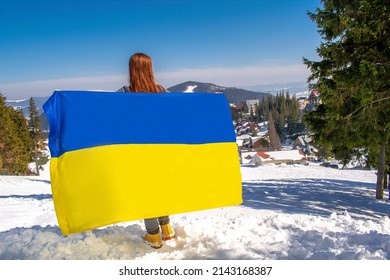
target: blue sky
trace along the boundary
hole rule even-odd
[[[320,6],[320,0],[235,0],[110,0],[69,0],[65,1],[47,0],[24,1],[16,0],[0,1],[0,90],[8,99],[27,98],[31,96],[48,96],[56,89],[94,89],[115,90],[125,84],[127,79],[127,64],[129,56],[136,52],[144,52],[152,57],[158,82],[167,87],[189,80],[214,83],[219,85],[241,87],[275,83],[305,81],[309,73],[302,61],[302,57],[317,59],[316,48],[321,41],[316,26],[305,13]]]

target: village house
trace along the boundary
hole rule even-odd
[[[259,165],[272,164],[279,164],[284,163],[288,164],[297,163],[301,163],[306,164],[307,162],[307,158],[303,153],[301,150],[289,150],[285,151],[259,151],[253,154],[252,158],[249,162],[249,164]]]
[[[297,100],[299,104],[300,109],[303,110],[307,105],[309,103],[307,98],[303,96],[301,96],[297,98]]]
[[[298,149],[302,150],[305,154],[313,156],[315,156],[315,155],[318,151],[315,147],[310,144],[312,141],[311,137],[310,137],[307,135],[300,135],[302,136],[298,136],[292,145],[293,145],[293,149]]]
[[[315,106],[319,104],[321,104],[320,96],[318,90],[312,90],[308,98],[309,104],[311,104]]]

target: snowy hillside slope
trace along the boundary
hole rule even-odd
[[[142,220],[118,224],[82,233],[62,236],[57,224],[51,197],[49,173],[47,169],[38,177],[0,176],[0,259],[121,259],[132,260],[195,259],[256,259],[260,260],[343,259],[390,259],[390,200],[375,200],[375,171],[330,169],[314,165],[305,166],[297,165],[282,165],[278,166],[241,167],[243,182],[243,205],[172,215],[172,224],[178,236],[175,240],[167,241],[161,249],[155,250],[143,243],[144,226]]]

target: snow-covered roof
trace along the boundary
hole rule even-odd
[[[297,99],[301,97],[306,98],[308,98],[310,94],[310,91],[300,91],[302,92],[298,92],[292,95]]]
[[[303,160],[305,159],[305,157],[301,150],[288,150],[286,151],[277,151],[261,152],[257,152],[257,154],[261,161],[275,161],[290,160],[294,161]]]
[[[297,139],[300,143],[302,145],[308,145],[312,140],[312,138],[307,135],[300,135],[302,136],[298,136]]]
[[[257,152],[244,152],[241,154],[242,164],[244,164],[245,165],[250,163],[254,155],[255,157],[256,153]]]

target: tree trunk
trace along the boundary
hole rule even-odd
[[[387,176],[386,174],[387,178],[387,183],[388,195],[389,201],[390,199],[390,162],[388,162],[387,169]]]
[[[379,199],[383,199],[384,195],[384,183],[386,158],[385,155],[385,147],[386,149],[385,143],[383,143],[380,148],[380,150],[378,156],[378,164],[377,177],[376,194],[376,198]]]
[[[35,158],[34,162],[35,160],[36,175],[39,176],[40,174],[39,168],[38,161],[37,151],[34,152],[35,156]]]
[[[385,176],[384,187],[385,189],[389,189],[389,199],[390,197],[390,161],[388,161],[387,163],[386,161],[385,170]]]
[[[39,166],[37,160],[35,162],[36,171],[36,175],[39,176],[40,175]]]

